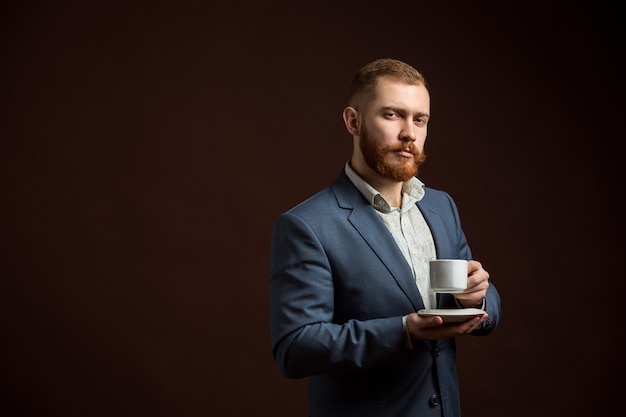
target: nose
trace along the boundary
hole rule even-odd
[[[411,141],[411,142],[415,141],[417,137],[416,134],[416,127],[412,120],[409,119],[404,121],[401,132],[400,133],[400,139],[403,141]]]

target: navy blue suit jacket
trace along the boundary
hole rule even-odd
[[[289,378],[309,377],[309,416],[441,416],[441,406],[446,417],[458,417],[460,410],[454,339],[442,341],[413,340],[414,349],[407,349],[402,317],[424,307],[410,268],[392,236],[373,208],[342,171],[335,183],[278,217],[272,232],[270,263],[270,326],[274,357],[281,372]],[[462,229],[456,206],[448,193],[426,187],[424,198],[417,203],[431,229],[438,258],[471,259],[471,252]],[[492,283],[486,296],[486,307],[489,317],[473,334],[486,335],[496,327],[500,317],[500,297]],[[457,308],[453,296],[440,293],[437,307]]]

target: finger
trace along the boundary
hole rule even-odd
[[[468,268],[470,272],[471,272],[482,269],[482,265],[479,261],[475,260],[469,260],[468,263]]]
[[[481,277],[478,281],[475,277],[470,277],[470,279],[468,279],[468,285],[465,291],[465,293],[469,293],[481,291],[485,291],[487,290],[489,286],[489,282],[487,278],[485,277]]]
[[[468,264],[468,273],[469,277],[474,277],[478,278],[487,279],[490,277],[490,274],[485,270],[480,262],[476,261],[469,261]]]
[[[475,317],[469,320],[464,324],[468,325],[465,328],[465,333],[470,333],[477,329],[480,326],[484,319],[484,315],[480,315],[482,316]]]
[[[444,322],[443,318],[440,316],[434,316],[430,317],[424,318],[423,323],[423,329],[425,330],[432,329],[430,328],[441,326]]]

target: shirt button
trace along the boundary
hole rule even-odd
[[[429,402],[430,406],[435,407],[437,407],[439,404],[439,399],[437,395],[435,394],[430,397]]]
[[[441,353],[440,354],[440,350],[437,346],[437,348],[435,348],[435,357],[439,357]]]

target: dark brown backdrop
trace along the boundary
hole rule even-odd
[[[268,326],[268,241],[274,217],[336,178],[352,148],[340,118],[352,74],[366,61],[387,56],[405,60],[424,71],[432,90],[432,118],[422,179],[431,186],[448,190],[457,200],[475,258],[482,260],[503,295],[502,326],[489,338],[459,340],[459,368],[464,416],[501,416],[607,415],[620,393],[613,376],[623,374],[623,262],[624,247],[620,141],[624,94],[616,11],[596,6],[510,4],[432,5],[417,1],[373,4],[312,2],[257,3],[110,1],[34,2],[4,6],[2,18],[1,243],[1,414],[7,416],[306,416],[305,382],[283,379],[272,362]]]

